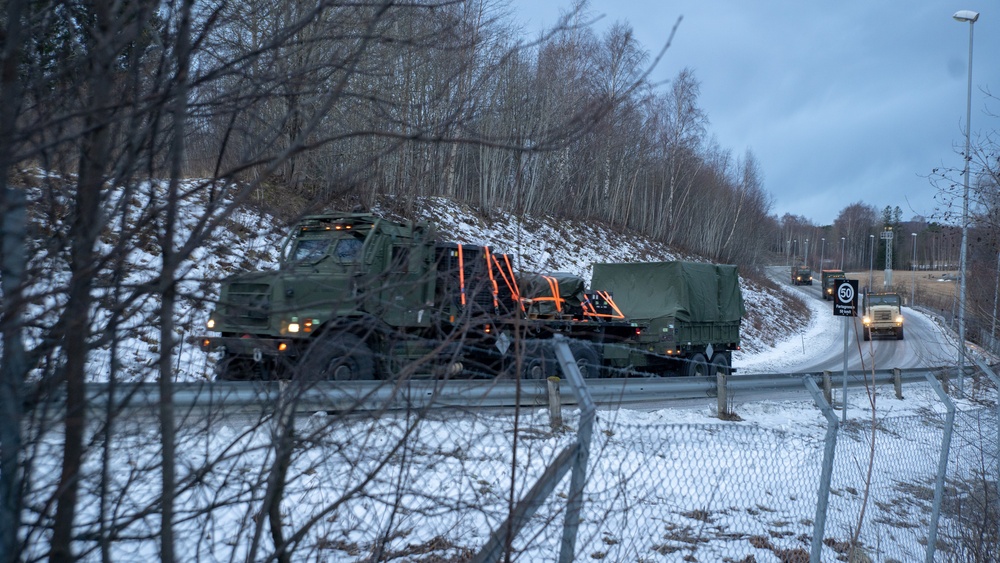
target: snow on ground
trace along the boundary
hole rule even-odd
[[[702,407],[645,411],[614,410],[599,413],[595,429],[584,515],[577,546],[577,559],[609,560],[781,561],[794,551],[808,551],[827,421],[809,399],[794,401],[767,401],[739,406],[740,421],[719,421],[711,399]],[[397,562],[463,557],[481,546],[506,514],[509,493],[521,497],[565,444],[576,437],[577,413],[566,413],[567,432],[550,433],[545,410],[530,410],[519,419],[486,413],[456,413],[421,421],[407,439],[406,451],[384,456],[411,427],[405,415],[353,421],[317,414],[300,423],[301,446],[292,459],[283,517],[291,528],[315,519],[301,543],[318,561],[368,561],[378,548],[394,554]],[[823,560],[833,560],[857,523],[866,481],[874,485],[861,540],[876,561],[922,559],[921,540],[927,533],[928,477],[936,467],[944,406],[927,386],[913,386],[900,401],[888,390],[877,390],[876,411],[862,391],[849,394],[849,424],[843,428],[838,445]],[[249,431],[240,419],[218,419],[210,427],[184,426],[179,439],[179,476],[191,486],[178,500],[178,543],[182,560],[245,560],[266,486],[273,427],[268,423]],[[424,213],[458,241],[490,245],[515,255],[525,271],[571,271],[589,279],[589,264],[600,261],[666,260],[678,257],[660,245],[638,241],[596,226],[498,218],[488,225],[447,200],[428,201]],[[187,265],[176,377],[180,380],[202,380],[212,372],[208,357],[194,346],[221,276],[250,267],[273,267],[280,238],[266,216],[248,212],[236,215],[204,251],[199,251]],[[801,351],[825,347],[837,323],[820,300],[805,300],[813,314],[802,332],[791,332],[782,295],[743,280],[744,295],[750,314],[744,324],[743,350],[733,360],[742,373],[779,372],[801,359]],[[120,534],[140,538],[152,528],[154,539],[116,542],[117,560],[156,558],[156,520],[144,515],[157,498],[156,432],[146,426],[126,430],[113,457],[115,518],[127,523]],[[565,489],[564,482],[514,544],[524,550],[518,561],[552,561],[559,545]],[[157,345],[153,331],[126,342],[126,379],[151,380]],[[51,490],[58,472],[59,437],[50,435],[41,445],[29,511]],[[159,257],[139,248],[133,255],[135,282],[152,274]],[[100,455],[88,458],[83,494],[99,490]],[[875,477],[864,476],[873,416],[878,419]],[[973,465],[956,452],[948,477],[961,484]],[[93,356],[91,378],[107,374],[107,350]],[[976,398],[957,401],[964,413],[981,413]],[[138,318],[151,318],[152,302],[137,309]],[[28,536],[29,545],[45,545],[42,534]],[[363,492],[339,504],[355,485]],[[97,532],[96,525],[81,524],[81,533]],[[260,549],[271,549],[266,531]],[[971,433],[960,444],[975,444]],[[94,550],[84,560],[101,559]],[[213,471],[198,472],[209,462]]]

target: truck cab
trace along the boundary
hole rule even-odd
[[[793,266],[791,270],[791,280],[794,285],[812,285],[813,279],[811,269],[807,266],[801,265],[799,266]]]
[[[821,278],[822,296],[824,300],[832,300],[834,297],[834,293],[837,280],[844,279],[846,278],[846,274],[841,270],[821,270]]]
[[[868,341],[874,336],[893,336],[898,340],[904,340],[904,319],[901,313],[901,307],[902,299],[898,293],[865,293],[864,298],[863,315],[862,319],[863,327],[863,340]]]

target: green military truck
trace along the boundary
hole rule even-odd
[[[821,278],[822,296],[824,300],[830,300],[834,299],[834,293],[836,289],[837,280],[846,279],[846,274],[841,270],[821,270]]]
[[[791,281],[793,285],[812,285],[813,278],[811,269],[807,266],[801,265],[799,266],[792,266],[791,271]]]
[[[865,293],[863,299],[863,340],[868,341],[874,336],[892,336],[899,340],[904,340],[904,319],[901,312],[902,302],[901,296],[896,293]]]
[[[740,326],[745,310],[739,283],[738,272],[736,266],[676,261],[651,263],[594,264],[591,287],[608,291],[621,313],[634,324],[636,330],[621,342],[610,342],[604,348],[604,363],[613,369],[631,366],[637,370],[656,374],[713,375],[720,372],[726,374],[733,373],[732,352],[740,348]]]
[[[584,376],[616,375],[629,368],[656,375],[731,372],[731,351],[739,348],[739,328],[743,307],[735,266],[683,263],[595,265],[595,290],[586,290],[582,278],[569,274],[516,274],[510,258],[487,247],[440,241],[429,223],[393,222],[368,214],[341,213],[309,216],[295,225],[283,248],[279,270],[236,274],[222,283],[218,305],[209,317],[208,328],[217,334],[201,338],[202,349],[218,353],[218,379],[390,379],[401,377],[495,376],[515,373],[524,378],[542,378],[559,372],[551,348],[544,343],[558,334],[565,336]],[[619,299],[629,307],[627,313],[614,302]]]

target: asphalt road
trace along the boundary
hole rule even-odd
[[[873,361],[876,369],[901,368],[922,368],[953,365],[957,354],[956,345],[947,328],[941,327],[930,317],[910,307],[903,307],[904,325],[904,341],[891,338],[877,338],[867,342],[861,340],[860,318],[834,317],[832,313],[832,301],[822,301],[819,283],[811,286],[797,286],[793,288],[802,294],[803,299],[818,301],[822,307],[817,321],[826,325],[825,333],[829,333],[829,340],[813,341],[809,358],[789,368],[790,372],[838,371],[843,369],[845,353],[843,323],[849,322],[847,354],[848,369],[870,369]]]

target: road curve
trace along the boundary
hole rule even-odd
[[[908,368],[927,368],[954,364],[957,353],[957,341],[950,329],[941,326],[931,317],[912,307],[904,307],[904,340],[876,339],[866,342],[861,339],[860,318],[834,317],[832,302],[822,300],[819,284],[811,286],[792,286],[782,276],[786,273],[784,268],[774,268],[770,270],[773,278],[787,290],[796,294],[809,306],[812,313],[811,321],[800,334],[792,335],[782,348],[787,351],[768,365],[768,371],[781,371],[789,373],[813,373],[827,370],[836,372],[843,370],[845,354],[844,337],[844,322],[849,323],[846,355],[848,370],[874,369]]]

